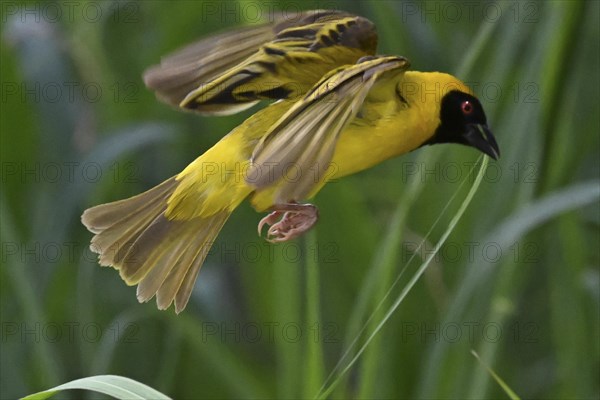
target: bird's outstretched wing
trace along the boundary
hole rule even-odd
[[[376,54],[377,36],[374,25],[366,18],[334,10],[318,10],[295,14],[278,14],[272,23],[233,30],[201,40],[163,59],[160,64],[152,67],[145,72],[144,79],[147,86],[156,91],[158,98],[168,103],[209,115],[227,115],[246,109],[262,99],[292,98],[301,96],[326,74],[333,69],[348,64],[353,64],[362,57]]]
[[[258,26],[243,27],[212,36],[191,44],[163,58],[160,64],[151,67],[144,72],[143,78],[147,87],[155,91],[157,98],[176,107],[193,90],[204,83],[209,82],[230,68],[238,64],[257,51],[263,43],[273,40],[274,34],[274,24],[263,24]]]
[[[341,67],[332,71],[316,84],[312,89],[272,126],[254,149],[246,182],[258,191],[268,188],[276,187],[275,202],[283,203],[305,199],[321,181],[333,156],[337,139],[346,126],[356,117],[363,103],[373,86],[382,75],[389,73],[402,73],[409,67],[409,63],[405,58],[392,56],[364,57],[353,65]],[[298,171],[300,178],[290,183],[283,179],[285,171],[292,167]]]

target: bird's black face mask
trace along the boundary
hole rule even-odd
[[[426,144],[445,143],[457,143],[476,148],[494,159],[498,159],[500,155],[499,147],[493,135],[487,126],[487,122],[485,114],[479,100],[473,96],[457,90],[454,90],[447,93],[442,99],[440,117],[441,123],[434,135]]]

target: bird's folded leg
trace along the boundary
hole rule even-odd
[[[271,213],[260,221],[258,225],[258,232],[260,237],[264,225],[269,225],[266,240],[273,243],[284,242],[295,238],[307,231],[318,221],[318,211],[317,207],[311,204],[303,204],[289,203],[287,204],[280,204],[273,206]]]

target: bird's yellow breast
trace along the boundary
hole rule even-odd
[[[343,177],[369,168],[385,160],[404,154],[417,148],[431,136],[432,131],[428,124],[421,120],[417,110],[399,110],[396,115],[378,120],[375,124],[367,125],[358,121],[352,124],[341,133],[331,164],[332,171],[328,175],[331,179]]]
[[[471,92],[464,84],[448,74],[434,72],[428,73],[408,71],[394,81],[382,81],[371,91],[358,116],[341,134],[332,161],[332,170],[327,175],[329,179],[340,178],[369,168],[383,161],[409,152],[419,147],[433,136],[440,123],[440,107],[441,99],[448,91],[457,89],[467,93]],[[402,95],[404,100],[400,100],[398,93]]]

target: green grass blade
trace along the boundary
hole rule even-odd
[[[600,198],[600,181],[595,180],[572,185],[548,195],[540,200],[531,203],[514,214],[499,225],[497,229],[490,233],[484,242],[494,240],[504,246],[508,246],[527,232],[565,212],[572,210],[591,204]]]
[[[484,157],[478,174],[472,186],[465,199],[453,217],[444,233],[434,248],[416,272],[390,307],[389,307],[384,316],[369,335],[364,343],[358,350],[356,354],[340,372],[330,385],[325,387],[321,392],[317,394],[317,398],[322,399],[326,398],[336,386],[343,375],[349,371],[355,363],[400,305],[428,267],[430,263],[455,227],[473,198],[483,178],[488,162],[488,158]]]
[[[314,393],[317,392],[323,380],[324,372],[323,351],[320,333],[322,332],[321,325],[320,310],[320,287],[319,266],[317,261],[315,252],[310,251],[317,248],[316,232],[313,228],[306,236],[305,243],[306,295],[306,321],[304,372],[304,389],[303,397],[308,398]]]
[[[405,271],[406,267],[402,269],[394,282],[394,273],[397,263],[399,244],[402,240],[407,218],[412,206],[425,186],[417,179],[413,179],[407,187],[392,217],[392,222],[376,255],[368,278],[360,293],[361,297],[353,317],[350,333],[358,332],[353,341],[347,340],[350,344],[348,350],[352,348],[365,330],[369,327],[371,323],[383,317],[383,307]],[[359,397],[368,397],[376,394],[374,393],[377,378],[379,374],[380,359],[382,355],[383,347],[380,340],[375,340],[366,352],[361,371]],[[418,159],[432,163],[439,156],[439,152],[430,154],[423,152]],[[363,320],[371,305],[375,306],[367,320],[359,331],[358,326]]]
[[[127,334],[126,329],[119,329],[116,336],[107,335],[102,337],[93,355],[88,361],[90,374],[95,375],[100,375],[110,370],[112,361],[116,354],[119,344],[123,342],[123,336]],[[153,310],[145,308],[133,308],[121,312],[110,322],[109,326],[117,326],[124,327],[131,326],[147,318],[151,318],[154,313]]]
[[[40,323],[41,324],[47,322],[39,296],[35,289],[32,277],[29,270],[21,265],[12,261],[9,256],[3,262],[1,276],[10,282],[8,291],[13,292],[11,299],[21,307],[23,320]],[[47,341],[42,340],[30,347],[35,365],[31,368],[40,369],[42,378],[41,383],[51,385],[60,382],[62,375],[62,363]],[[3,191],[0,195],[0,213],[2,220],[0,227],[0,237],[2,237],[2,257],[5,258],[5,244],[15,243],[21,243],[22,239],[18,237],[12,219],[12,214],[6,208],[5,194]],[[2,339],[4,342],[4,326]]]
[[[572,132],[568,130],[558,130],[556,121],[561,117],[561,111],[564,106],[564,92],[569,89],[566,86],[568,81],[559,77],[569,75],[570,65],[564,61],[572,59],[574,50],[573,42],[580,39],[581,29],[585,15],[586,2],[551,2],[550,6],[556,23],[554,32],[542,73],[541,91],[546,94],[542,106],[542,118],[543,128],[547,135],[547,139],[544,143],[546,158],[544,168],[546,172],[539,189],[551,189],[557,186],[560,180],[564,175],[564,163],[566,155],[564,148],[570,144],[572,139]]]
[[[402,234],[408,213],[424,187],[418,179],[411,179],[399,200],[383,239],[376,251],[366,277],[363,282],[353,306],[344,343],[346,343],[346,349],[324,382],[323,387],[329,382],[348,357],[363,333],[370,325],[371,321],[383,314],[378,314],[397,283],[403,274],[404,270],[398,275],[395,282],[391,283],[391,278],[382,280],[382,276],[389,276],[395,264],[394,261],[397,257],[398,245],[402,238]],[[429,152],[421,152],[418,157],[416,163],[420,165],[427,163],[435,163],[441,153],[435,149]],[[366,368],[361,379],[368,379],[376,373],[373,368]],[[367,314],[371,305],[375,305],[375,309],[371,311],[367,318]],[[370,387],[369,383],[360,382],[363,387]],[[372,360],[377,358],[374,350]]]
[[[287,259],[280,251],[274,258],[273,267],[273,284],[269,289],[274,307],[272,315],[275,321],[282,326],[292,326],[301,327],[303,294],[301,288],[301,263]],[[300,338],[290,338],[275,341],[276,361],[277,367],[274,371],[276,382],[277,398],[298,398],[302,392],[302,351]],[[278,250],[284,246],[276,245]]]
[[[471,353],[476,359],[479,363],[493,378],[504,391],[508,396],[512,400],[520,400],[520,397],[505,383],[503,379],[502,379],[487,365],[483,362],[476,351],[472,350],[471,349]]]
[[[253,398],[269,398],[274,396],[269,390],[258,371],[246,367],[241,356],[235,353],[235,349],[222,342],[219,337],[202,337],[203,322],[196,316],[183,313],[179,315],[164,315],[168,323],[177,325],[182,337],[190,345],[190,349],[195,355],[197,359],[212,366],[216,372],[226,383],[228,391],[232,393],[234,397],[238,398],[247,396]]]
[[[498,24],[499,23],[486,23],[482,24],[478,32],[475,36],[472,44],[470,45],[465,54],[460,65],[456,70],[456,76],[465,78],[464,77],[468,76],[472,69],[473,69],[478,58],[481,55],[488,44]],[[504,1],[499,2],[500,8],[504,8],[508,2]]]
[[[138,399],[142,400],[146,399],[169,400],[169,397],[148,386],[129,378],[113,375],[99,375],[75,380],[55,387],[51,389],[24,397],[22,400],[41,400],[49,398],[62,391],[75,389],[88,390],[108,395],[118,399]]]
[[[483,239],[482,243],[497,243],[500,248],[508,248],[529,232],[535,229],[562,214],[597,202],[600,197],[600,181],[591,181],[573,185],[524,206],[501,223]],[[493,279],[496,269],[488,262],[480,262],[477,268],[472,268],[465,277],[457,294],[442,323],[447,323],[461,319],[461,314],[469,300],[473,297],[479,287]],[[504,282],[508,281],[514,272],[517,264],[511,263],[498,270],[504,272],[500,280]],[[492,312],[492,316],[486,319],[501,324],[504,317]],[[483,350],[483,354],[487,355],[491,353],[491,343],[487,343]],[[470,384],[474,387],[482,386],[471,380]],[[441,354],[433,353],[437,360],[441,360]],[[477,380],[478,376],[470,378]]]

